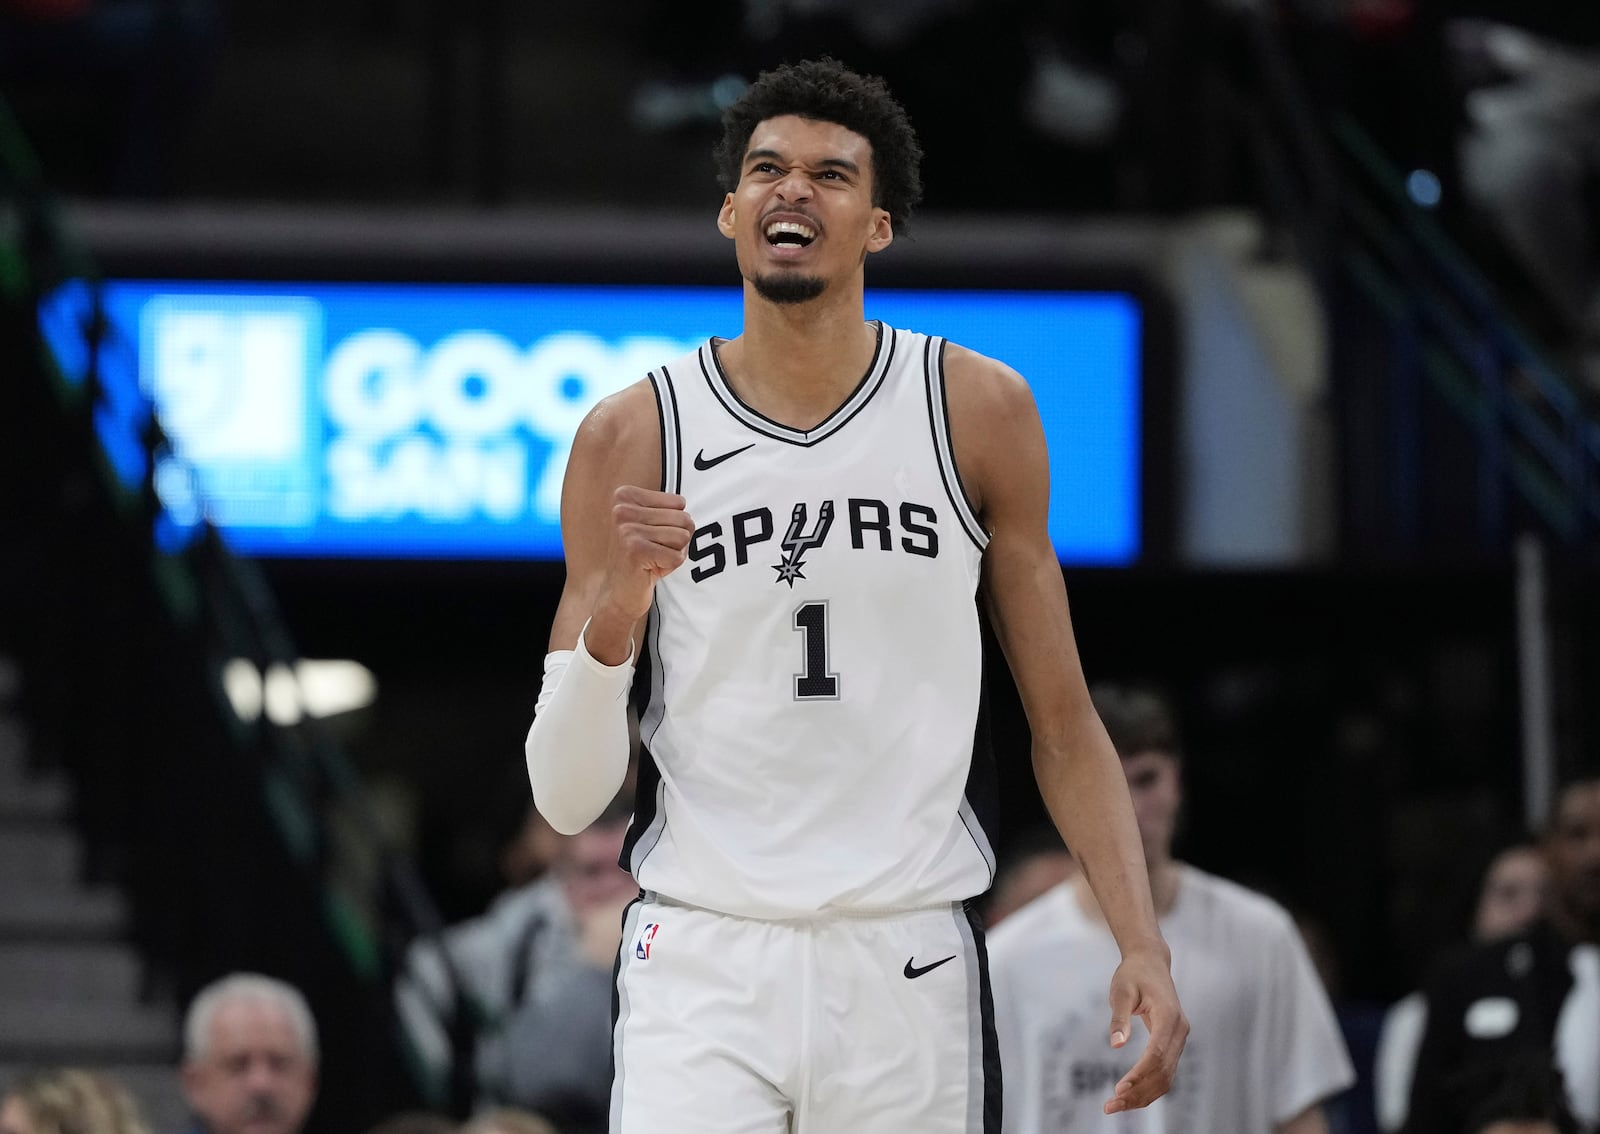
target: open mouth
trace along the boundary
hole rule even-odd
[[[806,247],[816,239],[815,230],[802,222],[786,221],[771,221],[764,230],[765,237],[770,244],[776,247]]]

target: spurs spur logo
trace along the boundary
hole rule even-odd
[[[777,573],[777,581],[786,582],[792,590],[796,579],[803,579],[804,555],[809,551],[822,545],[832,525],[834,517],[834,506],[832,500],[825,500],[820,506],[816,523],[810,531],[806,531],[807,505],[803,502],[795,504],[788,530],[782,541],[784,554],[781,562],[772,566]]]

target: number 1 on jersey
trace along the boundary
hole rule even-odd
[[[828,607],[826,602],[806,602],[793,612],[793,628],[803,636],[803,671],[795,675],[794,695],[797,700],[826,699],[837,699],[839,695],[839,678],[829,671],[828,640]]]

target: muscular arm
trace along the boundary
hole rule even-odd
[[[946,360],[953,443],[962,477],[991,536],[984,558],[984,590],[995,632],[1015,679],[1032,735],[1032,763],[1045,805],[1078,860],[1124,958],[1112,983],[1112,1044],[1120,1047],[1130,1035],[1130,1015],[1143,1017],[1152,1033],[1145,1052],[1106,1105],[1108,1113],[1145,1105],[1167,1090],[1188,1031],[1171,982],[1169,953],[1155,918],[1141,843],[1120,761],[1090,701],[1075,642],[1061,569],[1048,533],[1048,461],[1044,435],[1030,391],[1019,375],[995,361],[952,346]]]
[[[607,585],[615,537],[613,515],[617,487],[627,485],[655,491],[660,485],[659,429],[653,392],[648,382],[639,382],[600,402],[584,419],[574,439],[563,482],[561,523],[566,579],[552,626],[549,647],[552,651],[573,649],[586,622],[590,624],[584,640],[592,656],[608,665],[633,660],[627,649],[630,637],[637,647],[646,617],[614,602]]]
[[[693,529],[680,498],[657,491],[660,477],[659,438],[653,391],[641,382],[601,402],[580,425],[566,469],[562,501],[562,527],[567,576],[552,628],[544,688],[524,749],[535,804],[557,831],[572,834],[594,821],[621,786],[630,756],[625,704],[634,660],[657,580],[681,563]]]

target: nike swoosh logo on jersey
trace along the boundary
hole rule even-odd
[[[705,457],[703,448],[697,453],[693,460],[693,465],[696,470],[706,471],[754,446],[753,442],[742,447],[709,459]]]
[[[903,972],[904,976],[909,979],[915,979],[955,959],[955,954],[919,968],[914,965],[914,957],[908,959]]]

